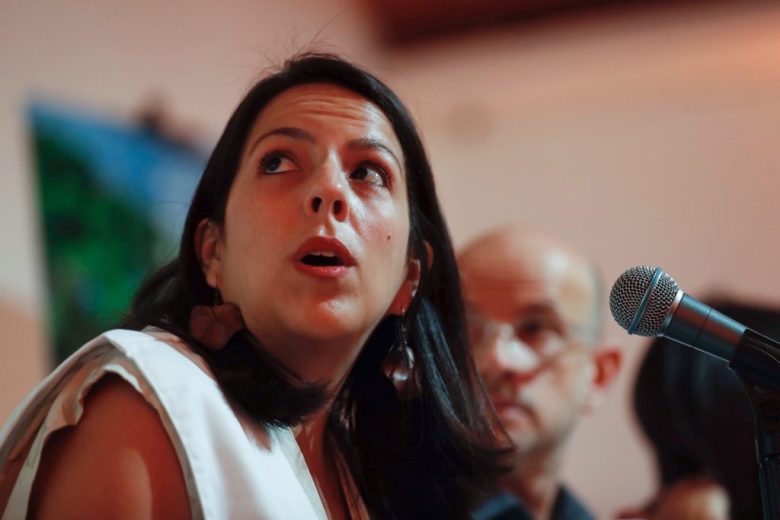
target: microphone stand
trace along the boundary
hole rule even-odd
[[[780,520],[780,344],[767,337],[747,329],[739,342],[729,365],[741,379],[746,390],[752,407],[754,419],[754,428],[764,520]]]

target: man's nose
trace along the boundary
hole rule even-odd
[[[508,376],[514,379],[522,381],[529,381],[535,377],[541,364],[538,354],[515,335],[513,330],[504,329],[495,331],[483,340],[480,350],[481,351],[479,367],[484,377],[489,380],[497,376],[504,377]]]
[[[345,221],[348,217],[350,211],[347,192],[348,182],[347,175],[336,159],[329,159],[314,172],[310,190],[304,201],[304,213],[311,216],[329,214],[338,221]]]

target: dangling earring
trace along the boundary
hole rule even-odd
[[[396,344],[390,349],[382,364],[382,371],[391,383],[395,387],[397,396],[400,400],[409,400],[418,397],[421,391],[419,380],[419,370],[415,363],[415,358],[413,350],[408,345],[404,318],[402,315],[401,319],[400,330]]]
[[[214,306],[198,305],[193,308],[190,314],[189,325],[191,336],[205,347],[213,351],[221,350],[237,332],[245,328],[244,322],[239,307],[232,303],[222,303],[219,291],[215,289],[215,297]]]

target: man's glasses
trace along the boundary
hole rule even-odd
[[[467,317],[472,347],[477,355],[484,353],[492,348],[502,348],[501,354],[520,369],[532,370],[553,360],[565,352],[568,346],[582,342],[584,327],[567,327],[554,313],[530,313],[523,316],[513,323],[489,319],[474,311],[468,311]]]

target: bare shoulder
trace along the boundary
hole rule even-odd
[[[175,450],[156,411],[126,382],[116,376],[107,376],[97,383],[87,397],[82,418],[76,426],[54,434],[45,446],[31,497],[30,511],[35,518],[90,517],[133,518],[189,518],[189,506],[183,475]]]

